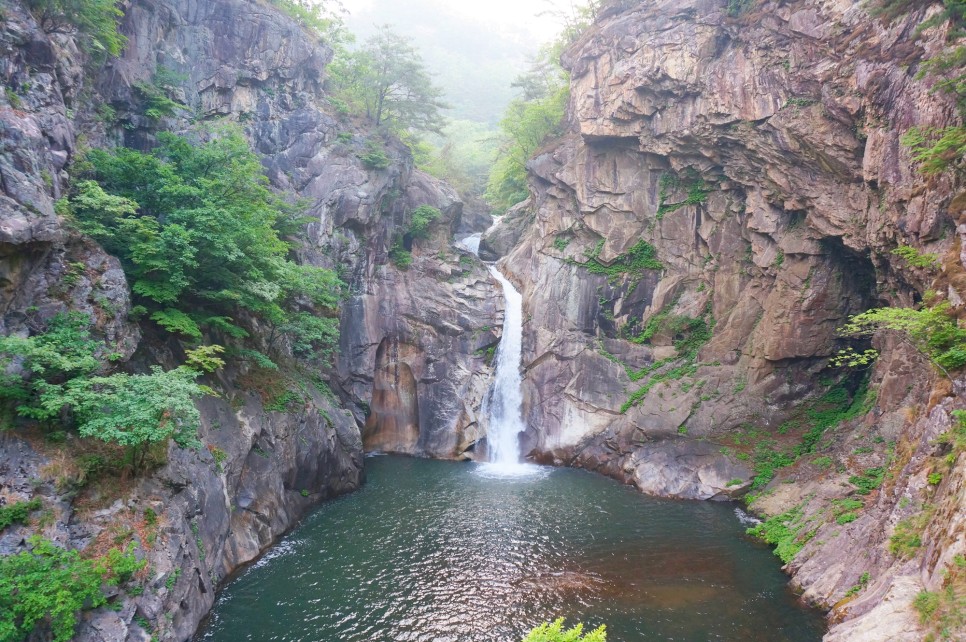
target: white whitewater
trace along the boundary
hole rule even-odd
[[[487,439],[491,463],[504,466],[520,463],[519,434],[525,429],[522,418],[522,380],[520,369],[522,350],[522,296],[495,266],[488,266],[492,275],[502,285],[505,301],[505,314],[502,337],[497,351],[494,382],[489,405]]]
[[[483,464],[477,472],[485,477],[518,477],[550,474],[550,468],[520,462],[519,435],[525,428],[522,417],[522,379],[520,369],[522,357],[522,296],[494,265],[487,265],[491,275],[502,285],[505,301],[505,312],[502,336],[496,355],[496,366],[493,386],[480,411],[487,417],[487,439],[490,463]],[[477,256],[481,235],[477,233],[462,239],[457,243]]]

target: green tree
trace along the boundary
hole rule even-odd
[[[28,0],[28,5],[36,16],[43,30],[47,33],[58,33],[75,35],[81,48],[96,60],[101,60],[108,56],[116,56],[120,54],[126,42],[126,38],[117,31],[117,24],[123,13],[115,0]]]
[[[442,99],[442,92],[433,82],[425,68],[420,55],[410,40],[394,32],[389,25],[384,25],[357,51],[343,54],[331,67],[332,78],[341,97],[350,107],[362,112],[377,126],[385,125],[396,132],[409,130],[439,132],[444,122],[440,111],[447,107]]]
[[[547,140],[562,133],[562,122],[569,94],[569,78],[565,71],[549,57],[552,49],[546,49],[528,73],[517,80],[516,85],[522,89],[522,97],[511,102],[500,125],[503,140],[490,174],[485,196],[488,202],[497,209],[503,211],[528,197],[526,163]]]
[[[541,624],[529,632],[522,642],[606,642],[606,627],[602,625],[596,629],[585,634],[583,632],[583,625],[578,623],[574,628],[563,630],[564,618],[559,618],[555,622]]]
[[[966,329],[962,328],[951,312],[949,304],[944,302],[934,306],[919,309],[907,308],[876,308],[851,317],[848,323],[839,330],[842,335],[852,337],[868,337],[880,331],[889,331],[914,348],[948,377],[950,371],[966,366]],[[835,361],[842,365],[866,365],[879,355],[874,351],[867,350],[862,353],[844,350]]]
[[[0,640],[11,642],[25,640],[39,627],[48,628],[54,642],[66,642],[73,638],[78,611],[103,606],[107,601],[101,585],[117,586],[146,564],[137,560],[131,551],[113,550],[102,558],[84,560],[76,550],[65,550],[35,535],[29,541],[30,550],[13,555],[0,556]]]
[[[26,338],[16,337],[0,337],[0,369],[7,373],[0,380],[1,400],[14,404],[18,416],[50,424],[74,426],[81,436],[125,446],[130,466],[136,470],[142,468],[147,448],[173,438],[180,446],[194,446],[200,417],[193,400],[211,391],[195,382],[203,371],[210,371],[224,364],[217,356],[221,347],[205,346],[188,352],[188,364],[168,371],[154,366],[149,374],[133,374],[117,373],[106,376],[95,374],[101,365],[96,355],[107,352],[107,346],[90,338],[90,318],[76,313],[55,315],[45,331]],[[20,374],[9,373],[12,363],[19,363]]]
[[[319,333],[319,323],[302,313],[305,306],[324,316],[334,316],[342,285],[331,270],[295,264],[287,257],[292,246],[281,237],[302,225],[300,211],[277,196],[269,188],[259,160],[237,128],[224,126],[198,132],[196,140],[164,132],[158,135],[158,146],[150,154],[123,148],[111,151],[96,150],[89,153],[89,180],[78,181],[69,204],[80,229],[121,259],[139,304],[162,328],[197,341],[206,327],[239,339],[249,335],[235,319],[244,313],[262,319],[274,329],[272,343],[286,336],[301,347],[312,336],[322,353],[333,345],[332,332]]]

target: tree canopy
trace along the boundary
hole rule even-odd
[[[158,135],[158,145],[150,154],[123,148],[111,151],[96,150],[89,153],[87,179],[77,182],[70,206],[80,228],[121,259],[139,304],[159,326],[190,339],[200,339],[206,326],[240,339],[248,334],[236,318],[242,313],[256,316],[270,327],[270,343],[285,335],[294,349],[311,351],[312,344],[324,351],[333,344],[338,325],[332,314],[303,315],[305,304],[320,312],[334,311],[339,302],[341,283],[331,270],[297,264],[287,258],[291,245],[281,237],[301,224],[299,209],[271,192],[258,160],[237,128],[222,127],[196,132],[193,138],[163,132]]]
[[[546,140],[562,133],[562,122],[569,93],[569,77],[553,57],[554,47],[547,47],[535,62],[530,71],[519,78],[514,84],[522,90],[522,96],[510,104],[500,125],[503,141],[489,176],[486,198],[495,208],[502,211],[527,198],[528,194],[526,163]]]
[[[384,125],[395,131],[411,130],[437,132],[441,130],[444,120],[440,112],[447,107],[442,99],[442,90],[437,87],[426,70],[420,55],[410,40],[394,32],[390,26],[384,24],[358,51],[347,52],[333,64],[332,72],[334,81],[342,98],[351,108],[355,107],[377,126]]]

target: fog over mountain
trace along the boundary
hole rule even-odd
[[[469,3],[456,0],[413,0],[403,3],[393,0],[347,0],[343,3],[349,12],[348,27],[363,41],[378,25],[389,24],[412,39],[421,52],[436,81],[445,90],[447,102],[453,107],[447,114],[450,118],[495,124],[514,95],[511,83],[524,70],[540,45],[553,37],[560,27],[559,21],[545,12],[552,9],[569,10],[570,3],[565,0],[496,0],[485,3]]]

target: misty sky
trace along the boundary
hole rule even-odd
[[[378,25],[389,24],[399,33],[410,39],[420,52],[437,85],[442,87],[446,100],[452,108],[445,113],[451,119],[472,121],[493,127],[517,92],[510,87],[513,80],[526,70],[541,45],[553,39],[562,27],[559,17],[539,14],[555,7],[569,11],[572,0],[515,0],[342,0],[349,13],[346,26],[363,41],[375,31]]]
[[[477,22],[482,29],[522,31],[528,32],[536,40],[543,41],[551,38],[560,30],[560,24],[549,16],[540,17],[536,15],[553,6],[569,10],[572,0],[433,0],[432,4],[438,6],[441,12],[448,13]],[[343,0],[344,7],[353,15],[366,14],[379,4],[379,0]]]

